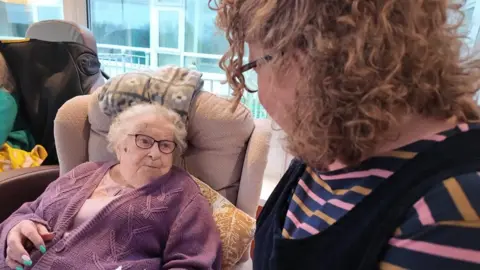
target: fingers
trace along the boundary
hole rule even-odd
[[[6,264],[12,269],[19,270],[23,270],[23,269],[22,265],[8,257],[6,259]]]
[[[43,240],[37,229],[37,226],[32,222],[25,222],[24,225],[19,227],[20,231],[22,235],[33,243],[33,245],[43,253],[44,253],[45,249],[45,245]]]
[[[22,237],[20,233],[16,230],[12,229],[9,234],[7,238],[7,243],[6,256],[8,259],[9,257],[12,262],[22,263],[28,266],[33,264],[32,263],[32,262],[28,255],[28,253],[25,249],[22,242]]]
[[[53,240],[55,234],[48,231],[48,230],[44,225],[40,224],[36,224],[37,230],[45,243],[46,240],[47,242]]]
[[[45,226],[41,224],[36,223],[35,225],[37,229],[37,232],[41,235],[49,234],[49,232]]]

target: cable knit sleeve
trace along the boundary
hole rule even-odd
[[[42,224],[48,227],[47,222],[40,216],[36,213],[36,209],[37,209],[45,193],[43,193],[36,201],[30,202],[25,203],[16,211],[8,218],[0,224],[0,269],[4,269],[2,268],[7,266],[5,265],[6,247],[7,247],[6,242],[7,236],[11,229],[20,222],[24,220],[30,220],[34,222]]]
[[[170,232],[164,252],[164,264],[162,269],[221,269],[221,245],[220,236],[213,218],[209,204],[201,194],[197,194],[178,216],[174,223]]]
[[[0,269],[7,269],[5,264],[6,242],[7,236],[11,229],[20,222],[24,220],[30,220],[36,223],[42,224],[47,227],[47,229],[51,230],[48,225],[48,223],[43,216],[43,212],[38,208],[42,204],[42,200],[49,198],[53,198],[57,195],[55,193],[59,183],[64,182],[72,178],[72,176],[78,169],[81,165],[68,173],[58,178],[50,184],[42,194],[34,201],[25,203],[9,217],[0,224]]]

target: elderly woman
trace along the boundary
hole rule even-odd
[[[219,269],[221,244],[219,235],[208,203],[195,183],[186,172],[171,165],[174,150],[183,151],[185,147],[186,129],[178,114],[158,105],[140,104],[129,108],[115,118],[108,135],[111,150],[116,154],[118,162],[96,163],[91,162],[79,165],[67,174],[54,181],[36,201],[25,204],[0,225],[0,268],[7,266],[17,270],[27,266],[33,269],[188,269]]]
[[[245,79],[242,73],[252,69],[258,74],[258,88],[259,98],[266,110],[285,132],[290,153],[296,157],[265,205],[257,221],[253,269],[480,269],[480,178],[477,172],[480,168],[480,139],[479,109],[473,98],[478,78],[478,63],[463,57],[462,38],[458,31],[463,17],[457,1],[443,0],[428,1],[410,0],[241,0],[209,0],[218,4],[217,24],[225,31],[230,47],[220,63],[239,100],[245,88]],[[248,43],[250,63],[243,65],[245,47]]]

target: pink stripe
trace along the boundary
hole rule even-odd
[[[353,204],[347,203],[337,199],[332,199],[327,202],[338,207],[344,209],[348,211],[352,209],[354,206]]]
[[[465,132],[469,130],[469,128],[468,124],[464,123],[460,124],[459,123],[458,128],[463,132]]]
[[[313,235],[319,233],[319,231],[308,224],[304,223],[302,223],[295,217],[293,213],[289,210],[287,213],[287,217],[292,221],[297,228],[300,228],[308,232]]]
[[[397,247],[437,256],[458,260],[475,263],[480,263],[480,251],[473,250],[462,248],[430,243],[422,241],[418,241],[406,239],[391,238],[389,242],[391,245]]]
[[[304,179],[300,179],[299,183],[298,183],[304,190],[308,196],[321,205],[323,205],[327,202],[325,200],[319,197],[312,191],[309,188],[303,180]]]
[[[422,196],[422,198],[414,204],[414,208],[416,209],[419,219],[422,225],[430,225],[435,223],[435,221],[429,208],[429,207]]]
[[[425,138],[424,140],[430,140],[439,142],[445,140],[446,138],[446,136],[437,134],[430,136]]]
[[[369,169],[371,170],[352,172],[343,174],[333,175],[320,175],[320,177],[324,180],[335,180],[353,178],[362,178],[370,176],[377,176],[382,178],[386,178],[390,177],[393,173],[393,172],[387,170],[379,169]]]

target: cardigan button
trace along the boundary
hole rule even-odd
[[[58,253],[63,251],[64,249],[65,251],[65,244],[64,242],[60,242],[60,244],[59,242],[55,248],[55,251]]]

